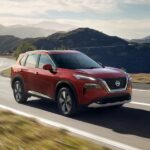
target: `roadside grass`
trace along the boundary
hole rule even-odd
[[[1,75],[5,77],[10,77],[11,72],[11,68],[7,68],[9,69],[6,69],[0,72],[0,76]]]
[[[135,83],[143,83],[150,84],[150,74],[140,73],[138,74],[130,74],[130,75],[132,78],[132,82]],[[5,77],[10,77],[11,69],[9,68],[4,70],[0,73],[0,74]]]
[[[132,81],[135,83],[143,83],[150,84],[150,74],[140,73],[138,74],[130,74],[131,78],[132,76]]]
[[[67,131],[63,129],[58,129],[42,125],[36,121],[36,120],[17,115],[7,111],[0,111],[0,149],[5,150],[111,150],[109,149],[85,140],[78,137],[73,136]]]

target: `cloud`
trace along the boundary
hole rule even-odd
[[[124,3],[127,4],[146,4],[144,5],[150,4],[150,0],[124,0]]]
[[[123,10],[120,10],[120,4],[124,5],[133,4],[131,5],[140,4],[150,4],[150,0],[0,0],[0,24],[8,25],[19,24],[25,25],[26,24],[34,24],[43,21],[51,21],[62,22],[78,26],[85,27],[89,27],[97,29],[111,35],[117,35],[121,37],[128,38],[144,37],[145,36],[150,35],[150,19],[142,19],[137,20],[133,19],[133,20],[122,18],[114,20],[112,15],[112,19],[103,20],[97,19],[97,20],[91,17],[95,15],[95,13],[98,13],[98,15],[103,15],[104,18],[106,13],[107,14],[112,13],[117,11],[119,13]],[[70,12],[77,13],[77,12],[82,15],[82,12],[86,12],[92,14],[90,18],[89,19],[85,19],[81,17],[82,19],[79,20],[75,19],[71,19],[71,15],[70,14],[70,19],[61,18],[55,19],[52,20],[48,19],[48,14],[52,11],[57,12],[61,12],[65,14],[64,12],[68,12],[68,15]]]
[[[43,21],[43,19],[41,18],[25,17],[21,17],[11,16],[12,17],[8,16],[0,16],[0,24],[7,26],[12,25],[20,24],[21,25],[25,25],[29,24],[36,23]]]
[[[104,13],[112,11],[117,9],[117,1],[115,0],[6,0],[4,1],[0,1],[0,14],[20,15],[29,15],[44,14],[48,12],[49,11],[68,12],[81,12],[92,11],[98,13]]]

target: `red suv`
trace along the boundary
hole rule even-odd
[[[62,115],[69,116],[75,113],[81,105],[89,105],[93,103],[97,103],[98,105],[103,107],[112,106],[121,106],[126,103],[130,102],[131,98],[132,87],[131,83],[130,78],[127,73],[122,70],[117,69],[109,67],[105,67],[97,63],[93,60],[84,54],[78,51],[66,50],[59,50],[49,51],[39,50],[37,51],[31,51],[20,55],[16,63],[11,70],[11,83],[15,99],[19,103],[25,103],[30,96],[34,96],[42,98],[47,98],[56,101]]]

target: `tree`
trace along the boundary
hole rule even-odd
[[[17,59],[19,55],[19,54],[29,51],[35,50],[36,48],[32,43],[26,42],[22,42],[17,48],[15,52],[14,51],[14,55]]]

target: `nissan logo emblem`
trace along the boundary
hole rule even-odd
[[[121,83],[119,83],[121,82],[117,80],[115,83],[116,86],[119,87]]]

